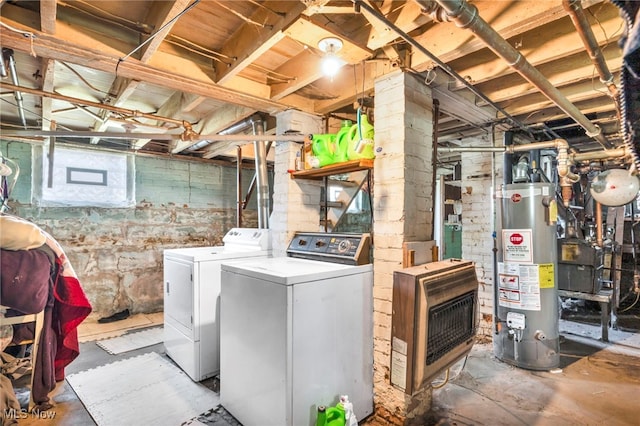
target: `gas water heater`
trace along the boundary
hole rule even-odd
[[[557,280],[557,240],[556,233],[557,211],[554,185],[546,183],[519,183],[503,185],[496,193],[498,232],[496,236],[498,245],[496,284],[494,288],[494,352],[497,358],[518,367],[535,370],[545,370],[559,367],[559,318]]]

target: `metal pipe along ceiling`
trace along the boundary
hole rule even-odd
[[[477,88],[471,84],[440,59],[393,23],[368,4],[360,0],[352,0],[356,6],[366,11],[372,17],[376,19],[395,32],[399,36],[413,47],[427,56],[444,71],[459,82],[474,94],[491,106],[497,111],[504,115],[507,120],[514,126],[519,128],[528,134],[533,138],[534,137],[527,125],[521,122],[511,115],[481,92]],[[425,7],[425,2],[416,0],[421,6]],[[428,2],[433,8],[433,3]],[[369,19],[367,15],[364,16]]]
[[[619,111],[619,93],[614,81],[614,77],[610,71],[597,41],[582,7],[581,0],[563,0],[563,6],[568,13],[589,55],[591,60],[599,74],[601,82],[606,85],[615,104]]]
[[[529,63],[519,51],[514,48],[496,31],[485,21],[481,18],[476,7],[463,0],[435,0],[446,13],[431,13],[432,17],[446,17],[446,20],[455,22],[458,27],[469,29],[479,38],[495,53],[502,58],[515,70],[528,81],[536,87],[548,98],[585,129],[587,135],[595,139],[605,148],[611,148],[612,145],[603,134],[599,126],[595,125],[533,66]],[[423,0],[415,0],[427,11],[433,11],[433,1]]]
[[[267,163],[265,142],[256,140],[254,143],[254,148],[256,175],[258,212],[258,227],[262,229],[268,228],[269,207],[269,188],[267,172]],[[261,116],[255,116],[251,119],[254,135],[264,135],[264,124]]]

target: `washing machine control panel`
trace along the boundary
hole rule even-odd
[[[338,263],[358,265],[370,263],[370,234],[337,234],[315,233],[302,233],[296,233],[291,241],[287,251],[288,256]]]

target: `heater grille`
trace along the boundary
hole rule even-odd
[[[475,335],[474,318],[474,307],[475,291],[471,291],[429,309],[428,314],[428,335],[426,365],[430,365],[444,356],[457,346]]]

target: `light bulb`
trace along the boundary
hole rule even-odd
[[[335,55],[331,53],[327,53],[322,60],[321,67],[322,73],[326,76],[332,78],[337,74],[343,63]]]
[[[341,67],[344,63],[336,54],[343,47],[343,43],[340,39],[333,37],[328,37],[319,41],[318,46],[321,51],[325,53],[325,54],[321,62],[321,70],[324,75],[329,77],[332,79],[338,72]]]

